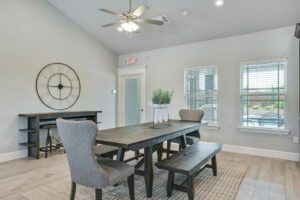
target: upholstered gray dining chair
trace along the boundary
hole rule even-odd
[[[96,200],[102,200],[102,188],[116,184],[123,180],[125,178],[127,178],[129,190],[130,199],[135,200],[134,191],[134,167],[125,163],[113,160],[94,156],[94,150],[95,140],[98,130],[97,125],[91,121],[74,121],[59,119],[57,119],[57,126],[59,135],[60,135],[65,148],[70,169],[72,182],[71,195],[70,200],[75,199],[76,188],[76,184],[78,184],[89,187],[95,188]]]
[[[182,109],[179,112],[179,114],[181,121],[202,122],[201,121],[204,115],[204,111],[199,109],[197,110],[186,109]],[[186,135],[186,140],[188,145],[191,145],[199,141],[201,136],[199,130],[196,130]],[[180,144],[180,140],[177,138],[167,141],[167,157],[169,157],[170,153],[174,153],[174,151],[171,151],[171,143],[175,143]],[[179,150],[181,150],[181,145],[179,145]]]

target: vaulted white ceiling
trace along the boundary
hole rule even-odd
[[[118,21],[117,17],[99,11],[98,8],[104,8],[119,12],[124,11],[128,9],[128,0],[48,0],[51,4],[85,30],[111,49],[118,54],[123,54],[154,49],[171,46],[201,41],[247,33],[293,25],[300,21],[300,0],[225,0],[224,7],[216,7],[213,0],[133,0],[133,8],[143,3],[147,4],[150,8],[143,16],[143,18],[152,18],[158,16],[165,15],[169,18],[170,22],[161,27],[150,25],[142,25],[140,34],[129,37],[126,33],[117,31],[117,26],[106,28],[101,27],[102,24]],[[182,16],[183,9],[189,12],[188,16]]]

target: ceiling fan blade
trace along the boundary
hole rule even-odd
[[[101,26],[103,27],[109,27],[120,23],[118,22],[113,22],[115,23],[111,23],[103,25]]]
[[[122,16],[124,15],[113,11],[112,11],[105,9],[99,9],[100,11],[110,14],[121,17]]]
[[[149,19],[137,19],[136,22],[138,23],[145,24],[160,25],[164,25],[164,21]]]
[[[140,5],[134,12],[133,10],[133,15],[137,17],[141,16],[145,11],[149,9],[149,7],[147,5],[144,4]]]

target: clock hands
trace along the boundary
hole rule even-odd
[[[50,85],[47,87],[56,88],[57,88],[61,90],[61,89],[66,88],[71,88],[71,86],[65,86],[61,84],[57,85]]]

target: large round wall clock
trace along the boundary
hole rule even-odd
[[[69,66],[65,64],[61,63],[51,63],[44,67],[38,74],[36,81],[36,90],[39,98],[43,104],[52,109],[57,110],[64,110],[69,108],[73,106],[77,101],[80,95],[81,87],[79,78],[75,71]]]

